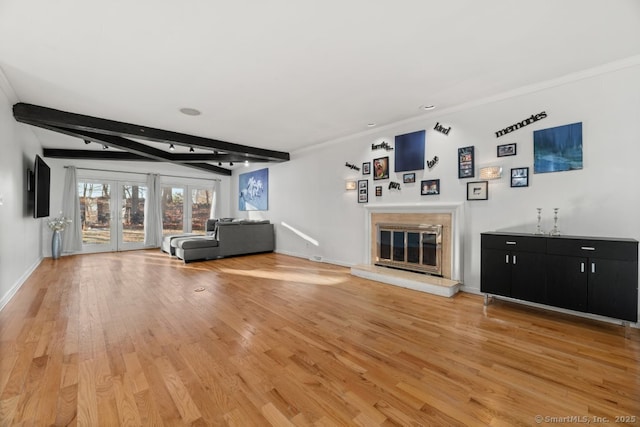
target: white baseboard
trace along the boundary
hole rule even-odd
[[[0,300],[0,310],[1,312],[4,308],[15,295],[17,292],[35,270],[40,264],[44,258],[40,257],[18,280],[6,294]]]
[[[329,259],[319,256],[313,256],[309,257],[308,255],[294,252],[280,250],[276,250],[273,252],[281,254],[295,257],[309,260],[311,261],[325,263],[350,268],[356,264],[347,263],[342,261]]]

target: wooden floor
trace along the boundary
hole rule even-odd
[[[275,254],[260,255],[186,264],[154,250],[45,259],[0,315],[0,425],[54,425],[113,426],[122,425],[345,426],[537,425],[599,420],[628,425],[640,425],[640,330],[499,302],[485,308],[480,296],[461,293],[448,299],[350,276],[348,269]]]

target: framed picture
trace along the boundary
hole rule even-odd
[[[467,183],[467,200],[488,200],[488,181],[478,181],[472,182]]]
[[[516,155],[516,143],[511,144],[498,145],[497,147],[497,157],[513,156]]]
[[[583,155],[582,122],[557,127],[535,131],[533,132],[534,152],[534,173],[543,173],[565,171],[578,170],[583,168]]]
[[[358,183],[358,203],[367,203],[368,201],[368,180],[359,180]]]
[[[364,162],[362,165],[363,176],[364,175],[369,175],[370,173],[370,162]]]
[[[239,205],[238,209],[241,211],[268,211],[269,177],[268,168],[264,168],[256,171],[245,173],[239,175]]]
[[[474,172],[475,168],[474,151],[474,146],[458,148],[458,175],[459,179],[467,178],[471,178],[475,176]]]
[[[403,183],[415,183],[415,173],[405,173],[407,174],[403,174]]]
[[[373,160],[373,171],[374,177],[373,175],[374,180],[389,179],[389,156],[385,157],[379,158]]]
[[[511,187],[527,187],[528,185],[529,171],[529,167],[523,167],[519,168],[511,168]]]
[[[378,197],[382,196],[382,186],[376,186],[375,189],[375,193],[376,197]]]
[[[421,195],[440,195],[440,179],[433,179],[431,180],[425,180],[421,181]]]
[[[417,170],[424,170],[425,152],[425,139],[426,131],[424,130],[396,136],[395,139],[395,159],[394,166],[395,172],[401,172]]]

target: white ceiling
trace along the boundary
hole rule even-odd
[[[640,0],[548,0],[528,1],[502,0],[257,0],[235,1],[203,0],[108,0],[0,0],[0,67],[19,101],[72,112],[280,151],[290,151],[366,130],[371,121],[379,126],[425,114],[418,106],[429,104],[445,109],[640,54]],[[81,140],[33,128],[44,147],[86,149]],[[178,110],[185,106],[203,111],[197,118],[181,114]]]

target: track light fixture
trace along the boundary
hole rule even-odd
[[[195,152],[194,148],[192,147],[190,147],[189,152],[193,153],[194,152]]]
[[[233,166],[233,162],[230,162],[229,165],[232,166]]]
[[[172,144],[170,144],[169,149],[170,151],[174,151],[175,150],[175,146]]]
[[[84,139],[84,143],[86,144],[90,144],[92,142],[90,140]]]
[[[218,162],[218,166],[222,166],[222,162]]]
[[[108,146],[103,144],[102,148],[103,146],[103,150],[105,150],[109,148]]]

